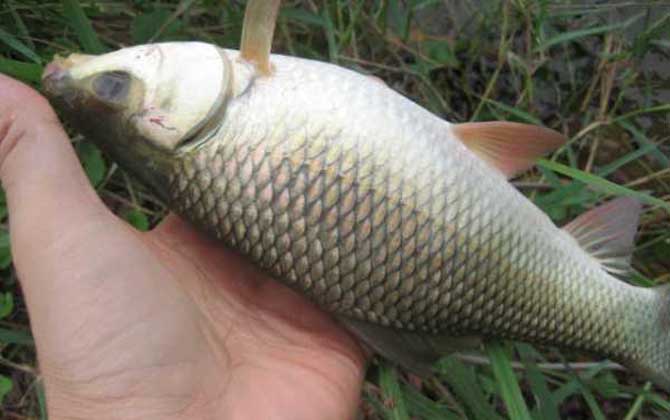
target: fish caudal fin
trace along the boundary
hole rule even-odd
[[[506,176],[510,178],[532,167],[538,158],[564,145],[567,140],[565,136],[553,130],[544,127],[520,123],[500,121],[475,122],[456,124],[452,126],[453,133],[464,145],[482,159],[498,169]]]
[[[585,213],[562,228],[562,229],[575,239],[582,249],[599,262],[604,269],[612,274],[627,275],[630,269],[630,262],[634,246],[634,240],[637,230],[641,209],[641,203],[635,199],[627,197],[620,197],[595,208]]]
[[[279,0],[249,0],[246,7],[243,25],[240,52],[241,57],[255,66],[258,73],[265,76],[270,75],[272,71],[269,59],[277,17],[281,1]]]

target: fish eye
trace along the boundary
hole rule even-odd
[[[131,77],[127,72],[118,71],[104,72],[92,80],[93,93],[101,99],[107,102],[119,103],[125,99],[130,91]]]

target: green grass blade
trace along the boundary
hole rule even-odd
[[[92,54],[99,54],[105,52],[106,49],[97,36],[90,21],[86,15],[78,0],[62,0],[64,11],[64,13],[71,27],[77,36],[80,43],[83,48],[84,52]]]
[[[322,12],[322,16],[324,24],[323,27],[328,45],[329,60],[337,64],[339,51],[336,39],[335,31],[335,27],[328,7],[325,7]]]
[[[534,417],[545,420],[560,420],[560,414],[556,403],[548,387],[546,379],[537,366],[533,358],[534,351],[529,344],[518,343],[516,346],[522,361],[526,368],[527,378],[533,392],[536,397],[536,407],[534,411]]]
[[[629,163],[636,161],[647,154],[651,154],[659,149],[655,145],[651,144],[645,144],[638,149],[626,155],[621,157],[610,163],[600,168],[597,172],[598,176],[604,177],[614,172],[623,166]]]
[[[497,101],[486,98],[484,98],[485,103],[491,106],[494,106],[514,116],[521,121],[528,123],[542,126],[543,125],[542,121],[535,117],[523,111],[513,107],[507,105]]]
[[[41,65],[23,62],[5,58],[0,56],[0,73],[2,73],[28,83],[36,83],[40,82],[43,69]]]
[[[43,381],[39,379],[39,381],[36,385],[36,390],[39,408],[40,416],[40,420],[48,420],[47,406],[45,393]]]
[[[590,36],[602,34],[627,27],[639,19],[644,16],[645,12],[638,14],[623,22],[595,27],[588,28],[567,32],[563,32],[558,35],[547,40],[535,49],[536,52],[548,49],[553,46],[574,41],[578,39]]]
[[[624,420],[632,420],[636,419],[638,415],[641,410],[647,394],[651,388],[651,383],[647,382],[638,395],[630,409],[624,418]]]
[[[90,142],[82,141],[77,144],[76,150],[86,174],[94,187],[96,187],[104,180],[107,169],[106,163],[99,148]]]
[[[591,412],[591,418],[595,420],[607,420],[607,418],[600,408],[599,404],[592,392],[587,388],[581,385],[581,395],[584,400],[589,408]]]
[[[668,401],[664,398],[654,393],[650,393],[647,397],[647,398],[650,402],[651,403],[656,405],[660,408],[669,412],[670,412],[670,401]]]
[[[295,8],[285,7],[280,10],[280,17],[291,20],[297,22],[309,25],[313,25],[324,28],[326,24],[324,19],[322,16],[300,8]]]
[[[20,14],[16,11],[16,7],[13,1],[7,1],[9,11],[12,16],[20,38],[24,40],[24,41],[31,50],[35,50],[35,45],[31,37],[30,32]]]
[[[12,35],[4,30],[5,29],[0,28],[0,40],[8,46],[25,57],[37,64],[41,64],[42,62],[41,58],[32,50],[22,42]]]
[[[538,165],[562,174],[589,185],[594,188],[602,192],[618,196],[627,196],[635,198],[644,203],[662,208],[670,213],[670,204],[664,201],[644,193],[639,192],[611,182],[598,176],[545,159],[540,159]]]
[[[9,344],[27,345],[31,346],[35,344],[32,337],[28,332],[20,330],[13,330],[4,328],[0,328],[0,343]]]
[[[552,393],[553,397],[557,404],[560,404],[571,396],[578,393],[583,392],[583,382],[591,380],[599,374],[605,367],[605,362],[594,366],[587,370],[579,373],[574,372],[570,372],[568,376],[570,379],[565,382],[557,389]]]
[[[452,356],[441,360],[438,365],[441,379],[447,382],[454,393],[463,403],[465,407],[474,420],[501,420],[501,418],[496,412],[489,402],[477,380],[477,377],[472,367],[464,364]]]
[[[611,120],[611,123],[617,123],[623,120],[625,120],[635,116],[644,114],[662,112],[670,112],[670,103],[661,105],[645,108],[630,112],[615,118]]]
[[[411,420],[405,403],[404,396],[399,383],[396,369],[386,364],[382,364],[380,367],[380,384],[383,395],[384,403],[389,409],[392,420]]]
[[[410,386],[402,386],[402,390],[406,401],[409,413],[415,418],[430,420],[461,420],[462,417],[449,409],[446,405],[439,403],[428,398],[417,390]]]
[[[137,229],[141,231],[148,231],[150,227],[150,222],[146,215],[141,211],[137,209],[130,209],[122,214],[123,218],[131,225]]]
[[[10,377],[5,376],[1,374],[0,375],[0,404],[1,406],[4,401],[5,396],[13,389],[13,383]]]
[[[643,148],[650,146],[654,148],[653,153],[654,158],[658,160],[662,165],[666,166],[670,166],[670,158],[667,156],[659,149],[657,144],[649,139],[643,132],[637,129],[631,121],[623,120],[619,120],[617,124],[632,134],[635,141]]]
[[[521,392],[516,376],[513,371],[510,361],[501,343],[497,342],[488,342],[486,346],[487,351],[495,377],[499,386],[500,392],[508,411],[510,418],[517,420],[531,420],[530,414]]]

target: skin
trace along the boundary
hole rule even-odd
[[[352,418],[357,410],[366,357],[359,344],[330,318],[296,294],[265,276],[233,254],[194,231],[173,215],[148,234],[136,231],[107,210],[87,181],[67,137],[47,101],[32,89],[0,74],[0,178],[7,194],[14,261],[28,307],[42,375],[45,384],[49,414],[51,419],[207,419],[211,418],[332,419]]]

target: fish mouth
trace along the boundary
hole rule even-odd
[[[42,82],[46,95],[52,98],[61,98],[70,103],[76,94],[74,87],[74,81],[70,73],[71,68],[84,63],[95,56],[76,54],[72,54],[66,58],[55,56],[53,61],[48,64],[45,69],[42,76]]]

